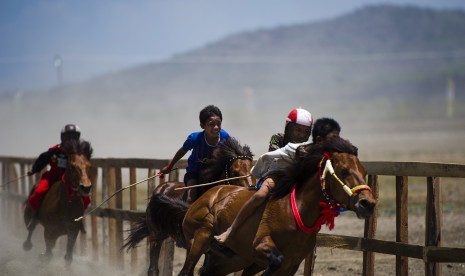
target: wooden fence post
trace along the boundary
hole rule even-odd
[[[378,207],[376,206],[374,211],[371,217],[365,220],[364,238],[371,239],[375,238],[376,231],[377,227],[377,217]],[[374,272],[375,256],[373,252],[363,251],[363,268],[362,275],[369,276],[373,276]],[[372,188],[372,193],[375,199],[378,200],[379,196],[378,179],[378,175],[368,175],[368,185]]]
[[[427,177],[427,188],[426,211],[425,236],[425,251],[427,256],[427,247],[430,246],[439,247],[441,244],[441,226],[442,222],[441,219],[442,213],[441,206],[440,181],[440,177]],[[433,276],[437,276],[441,275],[441,267],[440,263],[432,262],[425,262],[425,275]]]
[[[132,186],[130,189],[130,210],[135,211],[137,211],[137,186]],[[137,259],[138,255],[137,252],[137,248],[136,248],[132,250],[131,251],[131,268],[134,272],[137,267]],[[129,173],[130,173],[129,178],[130,183],[136,183],[136,178],[137,180],[136,173],[136,168],[131,167]],[[135,222],[130,222],[131,228],[134,228],[136,224]]]
[[[396,176],[396,241],[401,243],[408,244],[408,176]],[[402,256],[396,256],[396,275],[401,275],[405,276],[408,275],[409,271],[408,257]]]

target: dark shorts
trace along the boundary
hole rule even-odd
[[[198,181],[198,173],[189,172],[186,172],[185,176],[184,174],[184,183],[187,187],[187,184],[190,179],[195,179],[197,183]]]

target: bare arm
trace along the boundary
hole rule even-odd
[[[188,152],[181,147],[176,153],[172,159],[171,162],[167,163],[169,164],[167,165],[160,170],[161,173],[162,171],[162,174],[166,174],[170,172],[172,168],[176,163],[177,162]]]

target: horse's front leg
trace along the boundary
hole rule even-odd
[[[53,255],[52,252],[56,244],[56,239],[57,241],[58,236],[55,231],[52,230],[48,228],[45,228],[44,231],[44,237],[46,249],[44,253],[43,253],[39,256],[41,260],[47,261],[51,259],[52,255]]]
[[[261,263],[266,264],[267,268],[263,275],[272,275],[275,271],[279,269],[282,263],[284,257],[280,251],[277,248],[274,242],[270,236],[265,236],[267,237],[262,238],[260,242],[255,246],[254,251],[254,255],[260,264]]]
[[[73,257],[73,252],[77,236],[81,227],[79,225],[76,227],[74,227],[68,231],[67,238],[66,254],[65,254],[64,258],[67,265],[70,265],[72,261]]]
[[[207,251],[209,245],[213,238],[213,234],[210,229],[202,228],[197,230],[194,237],[191,241],[186,255],[186,259],[183,267],[178,276],[189,276],[194,275],[194,271],[195,267],[203,254]]]
[[[27,251],[31,250],[33,245],[31,241],[31,239],[35,226],[34,227],[34,228],[28,230],[28,235],[26,240],[23,244],[23,249]]]

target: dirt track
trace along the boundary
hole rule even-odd
[[[338,276],[361,275],[363,258],[362,252],[332,248],[327,248],[319,247],[317,250],[317,256],[313,275],[318,276]],[[450,213],[443,216],[442,246],[452,247],[465,248],[465,236],[463,230],[465,227],[465,213]],[[357,219],[353,213],[344,213],[336,219],[336,226],[334,230],[330,232],[323,228],[321,233],[327,233],[363,237],[363,233],[364,221]],[[423,216],[417,215],[409,217],[409,243],[412,244],[424,245],[425,225],[425,220]],[[378,221],[377,234],[376,238],[381,240],[394,241],[396,236],[395,229],[395,225],[396,221],[395,216],[384,216],[380,215]],[[395,256],[380,254],[375,254],[375,275],[395,275]],[[446,263],[442,265],[442,275],[465,275],[465,263]],[[425,275],[424,270],[424,261],[416,259],[409,259],[409,275]],[[184,260],[184,252],[178,249],[174,262],[175,276],[181,268]],[[296,275],[303,275],[303,264],[300,268]]]
[[[142,267],[133,273],[122,272],[113,267],[106,266],[93,260],[91,256],[76,256],[69,271],[64,265],[62,252],[55,252],[54,257],[50,264],[46,265],[38,260],[38,256],[43,248],[42,231],[35,232],[36,240],[33,250],[28,252],[23,251],[22,246],[25,236],[25,232],[22,228],[13,234],[4,230],[4,223],[0,228],[0,275],[35,275],[40,276],[65,275],[97,275],[101,276],[120,275],[145,275],[146,270]],[[361,275],[362,269],[362,252],[330,248],[318,248],[314,274],[315,276]],[[451,247],[465,248],[465,237],[463,229],[465,229],[465,212],[445,212],[443,217],[442,246]],[[336,218],[336,228],[330,233],[353,236],[363,236],[364,221],[357,219],[353,213],[347,212]],[[409,216],[409,244],[424,245],[425,221],[423,214]],[[376,239],[390,241],[395,241],[395,216],[388,216],[379,214]],[[395,275],[395,256],[375,254],[375,275]],[[465,263],[446,263],[442,265],[442,275],[465,275]],[[422,260],[409,259],[409,275],[424,275],[424,264]],[[184,252],[177,249],[174,264],[175,275],[179,272],[184,260]],[[303,275],[303,264],[300,269],[296,275]],[[326,229],[322,229],[321,233],[329,233]]]

